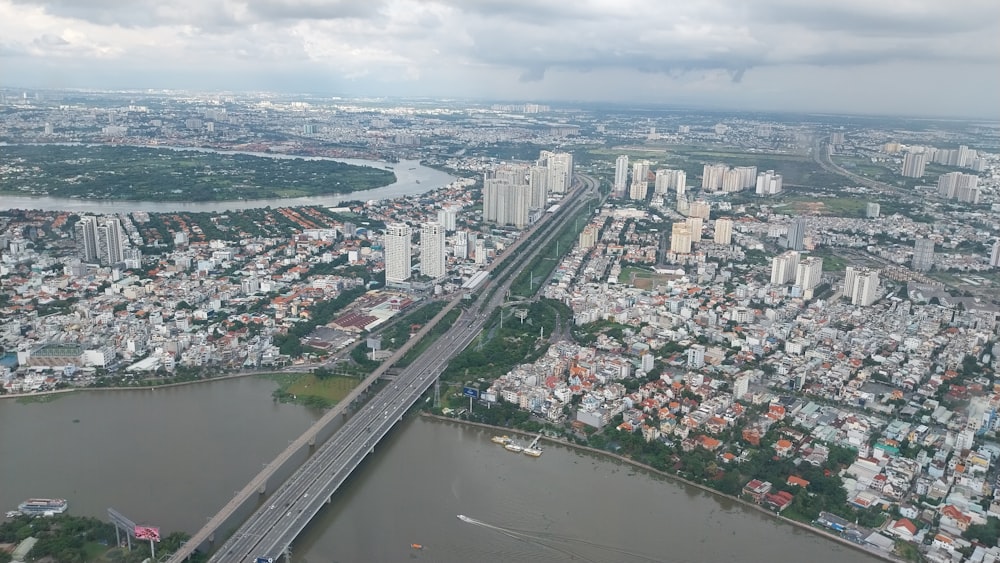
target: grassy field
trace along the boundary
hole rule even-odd
[[[797,195],[787,195],[778,198],[774,201],[785,204],[793,209],[796,214],[810,214],[826,216],[859,218],[865,216],[868,201],[864,199],[852,198],[820,198]]]
[[[323,407],[332,406],[343,400],[357,385],[361,381],[357,378],[340,376],[333,376],[321,379],[312,374],[275,374],[262,377],[278,382],[279,387],[273,395],[280,400],[293,402],[310,406]]]
[[[823,258],[823,271],[828,272],[838,272],[845,271],[849,261],[833,253],[828,250],[811,252],[811,255],[817,256]]]

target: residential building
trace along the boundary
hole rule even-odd
[[[446,272],[445,251],[445,229],[439,222],[428,222],[421,225],[421,274],[434,279],[443,278]]]
[[[848,266],[845,273],[845,282],[843,295],[851,300],[851,304],[859,306],[867,306],[872,304],[876,300],[879,284],[879,274],[878,270]]]
[[[880,204],[873,202],[868,202],[866,209],[866,217],[871,219],[880,217]]]
[[[757,177],[755,193],[760,196],[775,195],[782,192],[782,175],[776,173],[773,169],[768,171],[759,173]]]
[[[799,263],[799,252],[790,250],[772,258],[771,277],[771,285],[780,285],[794,281]]]
[[[715,221],[714,227],[715,231],[714,236],[714,243],[728,245],[732,243],[733,220],[729,218],[720,218]]]
[[[670,250],[672,253],[687,254],[691,253],[692,241],[691,227],[686,223],[675,222],[672,226],[671,243]]]
[[[387,283],[399,283],[407,281],[411,275],[411,229],[405,222],[387,225],[384,248],[385,256],[385,274]]]
[[[644,200],[648,192],[648,184],[649,162],[644,160],[633,163],[632,179],[629,191],[629,199],[636,200]]]
[[[907,152],[904,157],[901,175],[905,177],[918,178],[922,177],[924,174],[926,163],[926,153]]]
[[[819,285],[822,275],[822,267],[823,263],[822,258],[812,256],[804,259],[797,265],[795,280],[795,285],[801,288],[803,291],[812,289]]]

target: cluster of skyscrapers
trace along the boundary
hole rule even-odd
[[[721,191],[727,193],[738,192],[746,189],[755,188],[758,175],[757,166],[739,166],[730,168],[723,164],[716,164],[712,165],[706,164],[703,168],[702,190],[713,192]]]
[[[616,159],[615,174],[612,195],[618,198],[626,198],[633,200],[645,200],[649,193],[649,175],[651,170],[649,161],[641,160],[632,163],[631,170],[631,183],[629,172],[629,156],[621,155]],[[659,169],[655,172],[654,187],[654,193],[658,195],[664,195],[674,190],[678,196],[684,195],[686,191],[686,174],[683,170],[667,169]]]
[[[105,217],[83,216],[74,226],[74,231],[78,255],[84,263],[98,263],[105,266],[118,264],[130,260],[137,260],[138,250],[129,247],[128,240],[124,235],[119,219],[115,217]]]
[[[522,228],[530,224],[544,212],[549,194],[561,194],[567,192],[571,184],[573,169],[573,158],[571,154],[543,151],[534,165],[523,163],[514,163],[502,164],[487,171],[484,176],[483,199],[483,213],[485,221]]]
[[[412,237],[413,231],[410,226],[404,223],[395,223],[387,226],[384,242],[386,284],[396,284],[408,281],[412,274]],[[420,229],[420,274],[434,280],[444,277],[446,273],[446,227],[437,221],[422,223]]]
[[[939,196],[951,199],[956,199],[960,202],[977,204],[979,201],[981,193],[978,184],[979,176],[972,174],[966,174],[958,172],[950,172],[939,176],[937,187]]]

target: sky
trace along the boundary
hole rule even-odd
[[[44,88],[249,90],[358,96],[473,98],[487,100],[661,104],[736,110],[766,110],[1000,119],[1000,0],[439,0],[0,0],[0,87]]]

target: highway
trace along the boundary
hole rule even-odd
[[[489,267],[503,282],[496,291],[486,285],[479,289],[479,298],[469,306],[440,338],[350,418],[282,485],[263,504],[216,552],[209,561],[222,563],[253,562],[260,557],[278,559],[303,529],[331,498],[333,494],[380,441],[429,388],[444,369],[451,358],[468,346],[481,330],[495,308],[503,302],[509,286],[525,266],[560,229],[561,225],[583,205],[582,195],[596,193],[597,181],[589,176],[578,175],[581,186],[564,198],[562,207],[555,213],[547,216],[523,236]],[[282,458],[287,459],[295,447],[313,438],[323,422],[344,412],[335,408],[304,434],[253,480],[200,531],[168,560],[174,562],[183,561],[227,520],[240,505],[259,490]],[[401,349],[354,391],[360,393],[399,358],[406,349]],[[458,295],[420,332],[429,331],[438,320],[462,302]],[[337,407],[344,407],[358,396],[353,394]]]

